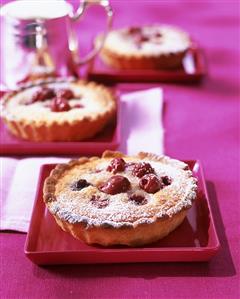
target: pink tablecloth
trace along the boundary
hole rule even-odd
[[[226,1],[213,2],[199,1],[175,1],[171,3],[164,1],[112,1],[116,12],[115,26],[140,23],[163,22],[179,25],[191,33],[201,44],[205,50],[209,64],[209,76],[201,86],[167,85],[160,84],[164,88],[166,105],[164,119],[166,132],[165,137],[166,154],[182,159],[200,159],[204,166],[207,179],[207,184],[221,245],[221,249],[217,256],[209,263],[189,263],[97,265],[59,266],[41,268],[34,265],[24,257],[23,248],[26,234],[1,233],[1,281],[0,298],[157,298],[239,298],[239,205],[239,117],[239,12],[239,4],[235,1]],[[96,27],[97,16],[90,16],[89,27],[93,32]]]

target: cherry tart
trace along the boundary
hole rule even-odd
[[[105,87],[96,83],[76,80],[52,79],[47,81],[39,81],[38,83],[26,84],[18,90],[6,94],[1,104],[3,119],[11,133],[21,138],[33,141],[71,141],[80,140],[92,137],[102,130],[108,123],[114,119],[116,110],[116,103],[114,95]]]
[[[62,229],[88,244],[99,244],[103,246],[117,245],[140,246],[154,242],[166,236],[183,222],[187,212],[196,197],[197,181],[185,163],[165,156],[158,156],[153,154],[140,152],[137,156],[127,156],[117,152],[105,151],[102,157],[83,158],[71,161],[67,164],[58,164],[45,181],[43,193],[45,202],[48,209]]]
[[[187,33],[175,27],[163,25],[151,25],[153,26],[133,27],[129,27],[111,31],[108,35],[101,52],[100,55],[103,61],[107,64],[115,68],[122,69],[172,69],[179,68],[182,64],[183,57],[191,45],[190,37]],[[97,45],[101,39],[101,35],[95,40]]]

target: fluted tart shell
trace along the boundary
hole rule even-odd
[[[55,219],[57,223],[64,231],[69,233],[74,237],[88,244],[98,244],[104,246],[120,245],[135,246],[140,246],[154,242],[166,236],[181,224],[196,197],[197,189],[197,181],[185,163],[165,156],[158,156],[154,154],[141,152],[135,156],[128,156],[118,152],[105,151],[101,157],[83,157],[77,160],[73,160],[66,164],[58,164],[45,181],[43,195],[46,206]],[[139,187],[140,178],[133,174],[132,167],[139,163],[149,163],[154,170],[154,175],[160,179],[168,177],[171,182],[156,192],[149,193]],[[125,176],[130,183],[128,190],[111,195],[102,191],[101,186],[115,175]],[[122,158],[126,164],[126,169],[114,174],[109,170],[109,166],[115,158]],[[72,187],[78,179],[82,182],[87,182],[85,188],[77,190]],[[135,196],[144,200],[141,202],[131,200]]]

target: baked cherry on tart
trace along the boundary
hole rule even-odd
[[[21,138],[36,141],[69,141],[80,140],[92,137],[102,130],[108,123],[114,119],[116,108],[115,96],[104,86],[95,83],[78,80],[74,81],[59,79],[54,79],[51,81],[41,81],[37,84],[27,85],[16,91],[9,93],[3,98],[2,105],[2,115],[3,119],[11,133]]]
[[[183,222],[188,210],[191,206],[196,197],[197,181],[185,163],[165,156],[158,156],[153,154],[140,152],[137,156],[128,156],[118,152],[105,151],[101,158],[95,157],[87,158],[83,157],[78,160],[73,160],[66,164],[58,164],[45,181],[44,186],[44,200],[48,209],[62,229],[88,244],[99,244],[103,246],[118,245],[139,246],[156,241],[166,236]]]
[[[128,27],[114,30],[109,33],[100,54],[103,61],[110,66],[121,69],[172,69],[179,68],[182,64],[183,57],[191,45],[191,41],[189,35],[180,29],[172,26],[162,25],[149,25],[151,26]],[[101,36],[97,36],[96,43],[97,45],[101,39]]]

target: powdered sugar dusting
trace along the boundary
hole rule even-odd
[[[89,226],[99,226],[105,224],[115,227],[128,226],[135,226],[141,223],[151,223],[164,216],[170,217],[185,208],[189,208],[196,196],[196,190],[197,188],[196,179],[192,177],[192,172],[184,170],[186,164],[173,159],[160,161],[153,161],[148,158],[141,160],[135,157],[125,157],[124,159],[127,163],[132,162],[148,162],[155,170],[155,174],[159,177],[166,176],[170,177],[172,181],[170,185],[166,186],[162,189],[154,194],[150,194],[139,188],[139,178],[132,175],[132,170],[131,166],[127,167],[123,172],[117,174],[127,177],[131,184],[131,188],[128,192],[111,195],[101,192],[98,188],[101,184],[110,178],[113,174],[106,170],[112,158],[104,158],[89,162],[82,165],[76,165],[65,173],[59,180],[56,186],[55,196],[57,200],[49,203],[49,210],[60,218],[71,223],[84,222]],[[85,179],[91,185],[78,191],[74,191],[69,187],[73,182],[80,179]],[[103,200],[107,199],[109,204],[101,208],[96,207],[91,201],[92,196],[98,196]],[[146,203],[140,206],[128,198],[133,194],[141,195],[146,199]]]
[[[190,46],[190,39],[188,34],[179,29],[172,26],[162,25],[155,25],[151,26],[145,26],[141,27],[141,31],[144,35],[148,36],[152,36],[158,33],[160,37],[156,39],[156,42],[150,38],[141,43],[140,49],[135,42],[133,36],[129,32],[129,28],[125,28],[111,31],[108,36],[105,42],[104,48],[105,48],[120,54],[131,55],[136,55],[140,54],[149,55],[154,55],[174,53],[187,50]]]

